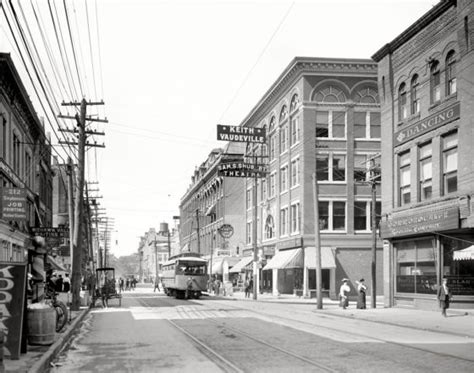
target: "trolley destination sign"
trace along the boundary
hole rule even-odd
[[[254,128],[238,126],[217,125],[217,139],[219,140],[233,142],[240,142],[255,143],[264,144],[266,141],[266,133],[264,128]]]

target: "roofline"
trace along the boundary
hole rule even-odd
[[[250,120],[250,119],[258,110],[271,94],[283,81],[289,74],[298,64],[309,63],[343,63],[352,64],[357,63],[365,64],[369,63],[374,64],[376,63],[371,59],[349,58],[342,58],[320,57],[313,57],[295,56],[283,71],[258,102],[241,122],[239,126],[244,126],[246,122]]]
[[[421,17],[419,19],[393,40],[389,43],[386,44],[373,55],[372,58],[374,61],[378,62],[382,59],[388,54],[390,54],[404,44],[410,39],[436,19],[442,14],[448,10],[452,6],[456,6],[457,0],[442,0],[430,10]]]

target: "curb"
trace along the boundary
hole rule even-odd
[[[43,355],[33,365],[33,366],[28,369],[28,373],[42,373],[48,371],[50,367],[50,363],[54,358],[70,340],[72,337],[72,335],[79,323],[81,323],[84,318],[89,312],[90,308],[87,308],[77,316],[69,327]]]

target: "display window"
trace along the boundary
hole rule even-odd
[[[474,246],[471,240],[443,238],[442,240],[443,254],[443,276],[447,277],[448,281],[448,285],[454,297],[459,296],[474,296]]]
[[[438,252],[434,238],[421,239],[397,242],[394,243],[396,259],[396,292],[401,293],[428,294],[436,294],[437,288],[437,272]]]

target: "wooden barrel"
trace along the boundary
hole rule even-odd
[[[34,345],[51,345],[54,341],[55,337],[56,321],[56,313],[55,308],[49,307],[42,309],[28,309],[27,315],[28,335],[28,340],[29,344]]]

